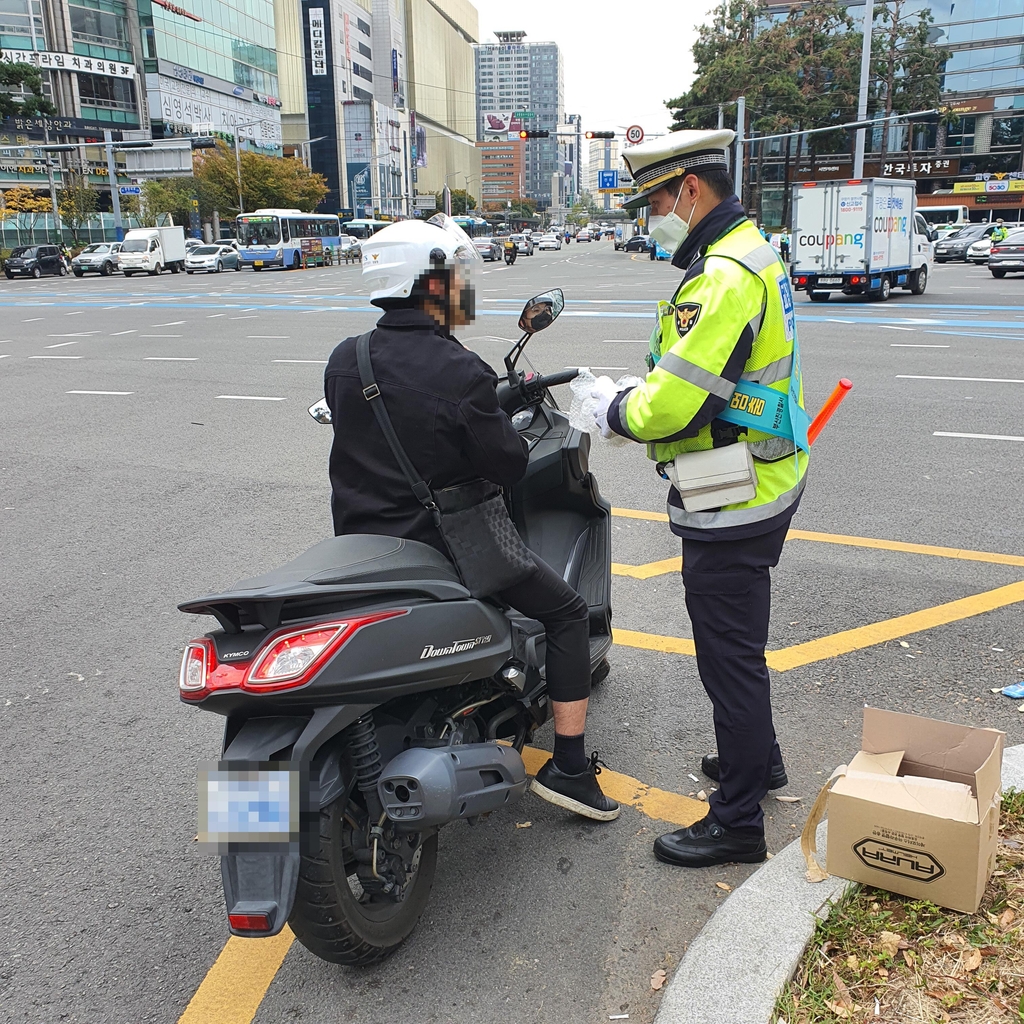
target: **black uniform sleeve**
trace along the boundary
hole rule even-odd
[[[467,390],[459,404],[457,416],[464,451],[474,470],[480,477],[506,487],[512,486],[524,477],[528,463],[528,447],[497,402],[496,391],[497,376],[486,366]]]

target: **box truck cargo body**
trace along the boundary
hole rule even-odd
[[[878,179],[811,182],[793,187],[793,229],[791,233],[791,275],[795,289],[806,290],[814,301],[825,301],[833,290],[845,294],[865,294],[871,299],[887,300],[893,288],[899,287],[921,295],[926,289],[933,249],[926,221],[915,209],[916,186],[913,181]]]

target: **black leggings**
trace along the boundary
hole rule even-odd
[[[552,701],[571,702],[586,699],[590,696],[591,680],[588,607],[585,600],[547,564],[534,554],[536,568],[525,580],[501,592],[498,597],[520,613],[541,622],[546,630],[546,678],[549,697]]]

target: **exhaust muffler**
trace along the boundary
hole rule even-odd
[[[457,819],[466,819],[490,812],[519,800],[527,788],[526,768],[520,755],[513,747],[491,742],[437,748],[411,748],[400,753],[385,766],[378,782],[378,794],[389,819],[394,823],[418,828],[438,826]]]

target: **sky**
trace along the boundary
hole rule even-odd
[[[582,116],[583,130],[620,130],[638,123],[647,135],[666,132],[672,117],[663,102],[685,92],[693,76],[691,48],[712,0],[648,0],[644,4],[601,0],[472,0],[480,15],[480,42],[494,42],[494,30],[525,30],[527,42],[558,42],[564,59],[565,111]]]

